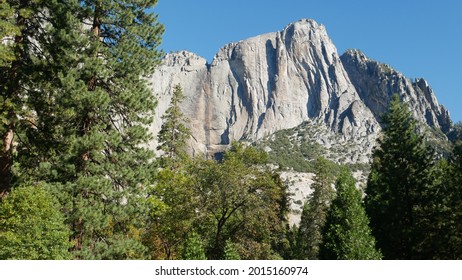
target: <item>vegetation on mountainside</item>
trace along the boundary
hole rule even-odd
[[[162,129],[158,135],[160,156],[146,147],[152,136],[147,132],[156,105],[148,86],[146,76],[154,70],[162,55],[159,47],[164,28],[147,9],[156,5],[157,0],[82,1],[7,0],[0,2],[0,154],[0,259],[346,259],[462,259],[462,148],[460,122],[449,132],[451,143],[438,131],[427,134],[419,129],[410,111],[398,96],[393,97],[370,167],[355,162],[362,150],[322,129],[320,124],[306,123],[296,128],[280,131],[253,146],[233,142],[221,160],[208,160],[200,156],[192,158],[185,151],[190,136],[187,121],[180,109],[183,98],[180,84],[173,88],[171,104],[163,117]],[[279,176],[280,169],[314,173],[313,192],[305,203],[300,224],[292,227],[287,220],[289,206],[287,186]],[[340,164],[355,170],[370,170],[364,195],[356,189],[356,181]],[[324,148],[320,143],[328,143],[330,148]],[[271,164],[280,166],[276,171]]]
[[[314,172],[316,159],[322,156],[331,161],[332,165],[345,164],[352,170],[368,171],[368,164],[350,161],[352,153],[357,152],[350,142],[337,139],[339,135],[321,135],[327,133],[321,125],[307,122],[295,128],[280,130],[269,136],[257,142],[256,146],[262,149],[268,150],[269,158],[269,162],[276,165],[282,170],[293,170],[297,172]],[[332,143],[329,149],[318,143],[321,138]],[[340,172],[340,167],[337,167],[337,171]]]

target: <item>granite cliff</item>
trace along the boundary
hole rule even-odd
[[[189,117],[192,136],[189,146],[192,154],[205,153],[211,155],[222,151],[234,140],[254,142],[269,136],[277,131],[301,126],[305,129],[316,127],[317,131],[310,140],[328,148],[333,145],[348,144],[350,156],[344,162],[367,162],[381,128],[380,117],[386,109],[392,94],[397,93],[411,106],[416,117],[433,128],[448,131],[450,124],[449,114],[445,108],[439,105],[428,83],[422,79],[412,81],[387,65],[369,59],[359,51],[348,51],[340,57],[335,46],[327,34],[325,27],[312,20],[303,19],[289,25],[279,32],[269,33],[226,45],[218,51],[211,63],[191,52],[184,51],[167,54],[162,63],[151,77],[153,94],[158,98],[158,106],[151,130],[155,136],[160,129],[162,115],[168,107],[173,87],[179,83],[184,90],[185,100],[182,105],[183,112]],[[150,146],[155,147],[157,143],[153,141]]]

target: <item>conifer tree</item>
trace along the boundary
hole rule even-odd
[[[327,216],[327,212],[335,193],[332,187],[333,177],[331,166],[327,160],[323,158],[319,158],[316,163],[315,168],[316,177],[312,186],[314,190],[309,199],[305,204],[303,209],[297,240],[298,251],[297,256],[298,259],[309,259],[311,260],[319,258],[319,251],[322,240],[323,229],[325,225]]]
[[[360,260],[377,259],[381,259],[381,254],[375,247],[375,239],[372,235],[369,225],[369,220],[365,212],[360,192],[355,185],[356,183],[350,171],[344,169],[336,181],[336,196],[329,209],[323,236],[323,242],[320,251],[320,259]]]
[[[188,121],[181,110],[180,105],[184,98],[181,86],[179,84],[174,87],[170,105],[162,117],[163,123],[160,131],[158,135],[159,146],[156,149],[163,151],[163,166],[168,166],[173,169],[181,160],[185,160],[187,157],[185,149],[186,145],[186,142],[190,136],[190,132],[186,125]]]
[[[142,227],[147,215],[142,197],[145,196],[145,187],[152,182],[153,168],[152,164],[153,154],[144,144],[151,139],[146,127],[151,121],[151,115],[155,102],[149,89],[146,77],[160,61],[161,53],[158,49],[164,27],[158,23],[156,14],[146,12],[156,4],[157,0],[124,0],[120,1],[86,0],[58,2],[56,10],[62,13],[49,28],[50,39],[42,46],[50,57],[42,61],[41,69],[48,69],[46,75],[55,78],[50,82],[43,82],[40,88],[42,94],[37,94],[30,100],[37,117],[35,128],[26,132],[34,136],[34,160],[21,163],[29,169],[27,181],[45,181],[63,205],[63,210],[72,230],[72,240],[75,246],[72,250],[76,258],[95,259],[145,258],[146,248],[140,243]]]
[[[398,95],[394,95],[392,99],[388,113],[383,117],[384,127],[382,137],[378,139],[378,145],[373,154],[373,160],[366,190],[366,210],[371,220],[371,228],[385,259],[408,259],[421,258],[418,247],[423,233],[419,228],[422,222],[421,217],[424,213],[425,203],[422,198],[428,197],[428,189],[431,185],[430,171],[433,163],[433,152],[426,144],[423,136],[417,132],[417,124],[406,104],[401,102]]]
[[[425,227],[420,227],[424,234],[418,252],[428,259],[447,259],[451,260],[458,259],[462,259],[462,178],[462,142],[456,142],[452,154],[448,160],[442,159],[435,166],[432,171],[432,176],[434,177],[433,186],[430,190],[426,198],[427,202],[424,210],[427,215],[423,215]]]
[[[155,184],[149,188],[149,201],[153,200],[156,205],[161,201],[164,207],[162,211],[159,211],[158,207],[151,207],[150,214],[151,219],[150,228],[145,238],[146,244],[151,250],[153,258],[160,259],[174,259],[178,254],[178,249],[190,229],[194,212],[192,208],[191,177],[186,168],[189,159],[185,149],[187,139],[190,137],[189,130],[186,126],[187,120],[181,111],[180,104],[183,99],[182,89],[179,84],[174,87],[170,105],[162,117],[163,123],[158,136],[159,146],[156,148],[164,153],[160,156],[160,166],[163,168],[157,172],[154,180]],[[159,248],[154,248],[156,244],[153,240],[160,240],[162,244],[162,253],[159,253]]]
[[[13,175],[12,169],[14,162],[13,156],[14,146],[14,142],[20,142],[17,136],[20,124],[23,120],[27,120],[27,99],[28,91],[31,87],[31,83],[27,77],[29,72],[34,68],[35,60],[39,54],[36,44],[43,41],[39,34],[43,33],[44,29],[41,24],[40,13],[43,12],[44,1],[21,0],[17,1],[1,1],[0,4],[0,144],[0,195],[8,193],[11,188]]]

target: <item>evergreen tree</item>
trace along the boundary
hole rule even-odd
[[[304,206],[303,210],[297,238],[297,243],[298,249],[297,258],[302,259],[318,259],[320,246],[322,242],[322,232],[326,222],[327,214],[330,204],[335,194],[332,185],[334,176],[333,175],[332,167],[329,161],[323,158],[319,158],[315,165],[315,172],[316,176],[312,185],[313,192]]]
[[[369,225],[369,220],[366,215],[362,200],[360,191],[355,186],[356,182],[350,171],[344,169],[336,182],[336,196],[329,209],[320,254],[321,259],[365,260],[370,259],[381,259],[381,253],[375,249],[375,239],[372,235]]]
[[[425,233],[419,247],[419,253],[429,259],[462,259],[462,179],[462,141],[455,144],[450,160],[441,159],[432,171],[434,182],[427,198],[427,203],[424,209],[427,215],[423,215],[425,227],[421,229]]]
[[[44,10],[45,1],[35,0],[22,0],[16,1],[8,0],[0,2],[0,139],[0,196],[8,193],[11,188],[13,175],[14,155],[13,157],[14,146],[14,142],[18,142],[19,148],[23,147],[21,141],[18,137],[18,133],[20,126],[25,124],[28,119],[28,115],[27,96],[31,94],[29,91],[34,85],[28,78],[29,74],[35,67],[36,60],[40,54],[40,50],[35,46],[43,41],[43,37],[44,29],[43,24],[45,20],[40,15]],[[54,14],[50,12],[50,18]]]
[[[187,120],[182,113],[179,105],[183,99],[182,89],[180,85],[176,85],[173,92],[170,106],[162,117],[163,121],[162,127],[158,135],[159,145],[157,149],[163,151],[160,160],[161,170],[157,172],[154,180],[155,184],[149,188],[150,218],[150,228],[145,237],[145,244],[150,248],[151,254],[154,259],[173,259],[177,258],[179,254],[178,248],[183,242],[185,237],[190,230],[194,214],[193,203],[193,195],[191,192],[191,174],[188,173],[187,166],[189,162],[189,158],[185,150],[186,142],[190,136],[189,130],[186,126]],[[163,205],[159,209],[159,201]]]
[[[186,125],[188,121],[185,117],[180,108],[180,105],[184,98],[181,86],[179,84],[174,87],[170,105],[162,117],[163,123],[158,136],[159,145],[156,149],[163,151],[163,166],[170,166],[173,170],[180,160],[185,160],[187,157],[185,150],[186,142],[190,136],[190,132]]]
[[[157,0],[124,0],[120,1],[86,0],[58,2],[54,10],[62,14],[46,29],[51,38],[43,44],[43,49],[49,57],[41,61],[39,74],[54,78],[50,81],[45,80],[36,88],[39,92],[31,97],[30,103],[36,113],[35,127],[26,132],[34,139],[32,152],[33,160],[24,159],[20,164],[29,170],[27,180],[47,182],[49,187],[61,201],[66,218],[72,229],[73,252],[76,258],[105,259],[144,258],[146,249],[141,243],[141,232],[147,215],[142,197],[146,195],[145,186],[152,182],[153,168],[152,164],[153,154],[144,144],[151,138],[147,129],[155,103],[145,78],[160,61],[161,53],[157,50],[164,27],[157,22],[157,16],[146,11],[156,4]]]
[[[55,199],[41,187],[18,187],[13,189],[9,195],[4,198],[0,205],[0,259],[68,259],[70,255],[67,250],[72,247],[69,241],[70,233],[69,229],[64,223],[64,217],[60,212]]]
[[[423,136],[417,132],[417,125],[406,104],[400,102],[399,96],[395,95],[392,99],[388,113],[383,118],[384,126],[383,135],[378,141],[378,145],[373,154],[373,160],[366,191],[366,210],[371,220],[371,228],[385,259],[408,259],[421,258],[418,247],[423,234],[421,217],[425,214],[424,198],[428,196],[428,190],[431,185],[430,171],[433,163],[433,152],[426,144]]]

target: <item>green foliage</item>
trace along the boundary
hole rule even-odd
[[[208,259],[221,259],[224,253],[224,248],[229,238],[240,244],[239,252],[242,259],[266,259],[274,257],[274,253],[271,247],[272,242],[277,238],[282,229],[282,219],[286,210],[286,197],[285,188],[278,176],[264,170],[258,165],[265,158],[264,153],[257,151],[252,147],[244,148],[243,144],[233,143],[230,151],[226,152],[223,161],[219,163],[208,160],[197,160],[192,166],[190,171],[194,176],[193,191],[198,200],[196,227],[206,243],[206,250]]]
[[[448,134],[448,138],[453,142],[462,141],[462,121],[460,121],[455,124],[454,124],[452,128]]]
[[[231,240],[227,240],[225,244],[224,253],[224,260],[239,260],[241,259],[236,245]]]
[[[21,1],[1,1],[0,6],[0,117],[0,167],[0,195],[5,194],[9,191],[12,185],[14,160],[13,149],[13,139],[20,139],[17,135],[22,130],[18,127],[28,118],[28,104],[27,99],[28,94],[27,90],[31,84],[25,77],[36,65],[34,59],[38,54],[37,48],[33,48],[35,41],[43,42],[38,34],[43,30],[35,13],[41,8],[43,8],[44,1],[23,0]],[[18,146],[22,147],[20,140]]]
[[[336,180],[336,196],[329,209],[323,236],[323,242],[320,251],[320,259],[364,260],[381,258],[381,253],[375,249],[375,240],[369,227],[369,220],[367,216],[363,205],[360,191],[356,189],[356,182],[351,173],[345,168]]]
[[[159,146],[156,148],[164,152],[163,159],[163,166],[169,166],[173,168],[178,164],[180,160],[185,161],[187,158],[185,150],[186,142],[190,136],[190,131],[185,125],[188,121],[181,111],[180,104],[184,98],[181,87],[179,84],[174,87],[174,89],[170,105],[162,117],[163,123],[158,136]]]
[[[8,66],[14,59],[13,46],[12,42],[14,37],[18,32],[18,25],[14,21],[14,7],[7,1],[2,1],[0,4],[0,39],[3,41],[0,44],[0,69],[3,69],[3,67]]]
[[[10,194],[1,201],[0,206],[0,259],[67,259],[71,257],[67,250],[73,246],[69,241],[70,234],[70,230],[64,223],[64,217],[59,210],[57,201],[47,192],[41,187],[19,187],[12,190]]]
[[[160,60],[162,54],[157,49],[160,43],[164,27],[158,23],[156,15],[146,11],[158,2],[154,0],[122,1],[46,1],[50,24],[45,24],[44,39],[39,42],[42,50],[42,56],[35,58],[36,64],[28,79],[35,82],[30,87],[28,104],[35,117],[33,126],[25,129],[27,149],[18,149],[18,163],[17,168],[22,175],[21,180],[34,182],[41,181],[46,182],[62,203],[63,211],[72,230],[72,239],[75,245],[72,250],[75,257],[82,259],[120,259],[145,258],[146,247],[141,244],[141,232],[145,222],[147,209],[142,197],[146,196],[145,188],[151,181],[155,170],[152,164],[154,155],[144,144],[151,139],[146,126],[152,121],[151,114],[155,104],[145,76],[150,73]]]
[[[389,111],[383,119],[385,125],[382,138],[378,139],[378,146],[373,154],[373,161],[366,191],[366,209],[371,221],[371,226],[378,245],[386,259],[411,259],[424,257],[418,252],[423,233],[422,229],[424,221],[421,217],[425,214],[425,197],[428,197],[429,188],[431,184],[430,172],[433,162],[433,152],[426,144],[422,135],[418,134],[416,124],[407,106],[401,102],[396,94],[392,99]]]
[[[462,225],[460,222],[462,218],[462,143],[459,142],[455,144],[451,157],[447,160],[440,160],[436,166],[432,169],[433,184],[425,198],[426,202],[424,210],[426,214],[421,216],[423,221],[420,226],[420,230],[424,232],[421,243],[419,247],[419,253],[427,259],[462,259]]]
[[[179,257],[181,252],[180,248],[192,226],[195,217],[194,209],[196,206],[191,188],[192,180],[192,175],[188,173],[184,168],[178,168],[173,170],[169,168],[165,168],[158,172],[155,179],[155,183],[148,191],[149,196],[148,201],[150,212],[150,219],[149,228],[144,237],[144,243],[150,250],[152,259],[175,259]]]
[[[322,154],[324,150],[321,145],[308,141],[304,141],[299,144],[295,143],[292,138],[294,131],[290,129],[278,131],[273,135],[274,139],[271,141],[266,141],[260,144],[260,146],[267,145],[273,150],[269,154],[269,162],[279,165],[282,169],[291,168],[296,171],[301,172],[308,172],[314,170],[314,160]]]
[[[203,246],[203,244],[200,237],[197,233],[193,232],[193,233],[189,235],[185,242],[184,248],[183,249],[182,258],[185,260],[206,260],[205,252]]]
[[[297,238],[297,243],[298,251],[296,255],[297,259],[318,259],[320,246],[322,242],[322,231],[326,223],[327,213],[335,193],[332,187],[334,176],[331,171],[331,165],[329,161],[323,158],[319,158],[316,162],[316,176],[312,185],[313,192],[304,206],[303,210]]]

